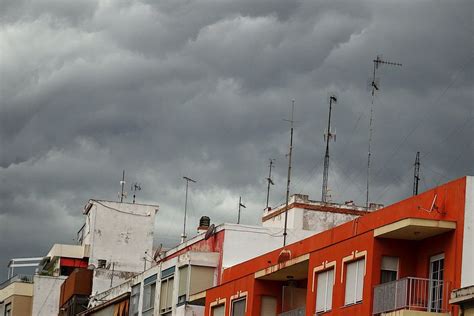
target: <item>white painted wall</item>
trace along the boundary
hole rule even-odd
[[[464,221],[463,248],[462,260],[461,281],[461,287],[465,287],[469,286],[474,285],[474,270],[472,267],[474,260],[474,177],[469,175],[466,179],[466,195]]]
[[[309,210],[305,210],[303,214],[303,223],[302,229],[306,230],[310,230],[316,233],[322,232],[329,229],[342,224],[350,221],[358,217],[357,215],[344,214],[338,213],[326,212]]]
[[[89,245],[89,263],[97,268],[101,259],[107,261],[106,270],[114,270],[113,286],[130,278],[129,272],[138,273],[144,271],[144,254],[152,255],[153,238],[155,217],[158,207],[151,205],[134,204],[91,200],[92,206],[86,216],[86,221],[84,229],[83,245]],[[103,271],[94,272],[92,294],[100,293],[110,288],[110,277]]]
[[[274,250],[283,246],[283,228],[260,227],[230,224],[225,224],[225,229],[222,265],[224,269],[251,259]],[[314,232],[301,230],[287,229],[287,244],[293,243],[308,237],[314,234]]]
[[[58,315],[59,311],[59,307],[60,289],[62,284],[67,277],[63,276],[57,277],[35,275],[34,278],[33,299],[32,310],[32,316]]]
[[[195,316],[204,315],[205,306],[185,305],[181,305],[176,308],[175,316]]]

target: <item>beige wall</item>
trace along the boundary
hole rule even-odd
[[[474,307],[469,307],[471,308],[467,308],[464,312],[464,316],[474,316]]]
[[[15,295],[8,298],[4,300],[4,305],[11,303],[12,311],[12,315],[15,316],[30,316],[32,312],[32,298],[27,296]]]
[[[14,282],[9,285],[0,291],[0,301],[2,301],[9,297],[14,295],[29,296],[31,297],[33,294],[33,284],[31,283],[18,282]]]

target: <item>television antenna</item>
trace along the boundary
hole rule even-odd
[[[122,176],[122,180],[120,182],[121,188],[121,192],[118,193],[118,195],[120,199],[120,203],[123,203],[123,199],[127,197],[127,193],[125,192],[124,191],[124,187],[126,183],[125,178],[125,170],[123,170]]]
[[[367,164],[367,171],[366,194],[366,209],[369,209],[369,199],[370,177],[371,152],[371,146],[373,130],[373,120],[375,92],[380,90],[380,86],[378,80],[376,77],[376,72],[380,65],[402,66],[401,63],[392,62],[381,59],[383,58],[379,55],[377,55],[376,59],[373,60],[373,74],[371,84],[370,82],[371,88],[371,96],[372,94],[371,103],[370,113],[369,128],[368,155]]]
[[[159,263],[157,262],[162,259],[161,257],[161,253],[163,248],[163,244],[161,242],[159,246],[155,251],[155,252],[153,256],[153,260],[155,263]]]
[[[288,166],[287,179],[286,198],[286,202],[284,222],[283,243],[283,247],[287,246],[286,245],[287,230],[288,214],[289,195],[290,191],[291,173],[292,152],[293,148],[293,138],[294,126],[293,128],[294,122],[294,113],[295,101],[293,98],[292,103],[290,119],[288,120],[284,120],[290,123],[290,138],[288,158]]]
[[[195,183],[198,182],[188,177],[184,176],[183,178],[186,182],[185,199],[184,218],[183,228],[183,232],[181,236],[181,243],[183,243],[186,239],[187,238],[186,233],[186,228],[187,210],[188,191],[188,186],[190,181],[191,182]]]
[[[336,142],[336,133],[331,131],[331,119],[332,107],[333,103],[337,103],[337,98],[334,93],[329,96],[329,113],[327,131],[324,136],[326,143],[326,148],[324,160],[323,185],[322,183],[322,197],[321,199],[323,203],[328,203],[328,182],[329,160],[329,143],[333,138]]]
[[[237,224],[240,224],[240,218],[241,216],[240,217],[241,211],[241,207],[246,208],[246,206],[242,203],[241,196],[239,196],[239,200],[238,215]]]
[[[131,191],[133,191],[133,203],[135,203],[136,199],[136,193],[137,191],[141,191],[142,187],[141,189],[141,184],[139,183],[133,183],[131,187]]]
[[[274,168],[274,163],[275,159],[271,159],[270,157],[269,162],[269,174],[267,180],[267,189],[266,204],[266,208],[265,208],[268,212],[269,208],[269,204],[270,186],[273,185],[274,185],[274,182],[272,180],[271,176],[272,172],[272,168]]]

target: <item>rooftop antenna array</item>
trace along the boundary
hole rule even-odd
[[[288,214],[289,198],[290,189],[291,175],[292,149],[293,151],[293,138],[294,126],[293,128],[294,122],[294,113],[295,101],[293,98],[292,102],[291,115],[289,120],[284,120],[290,123],[290,138],[288,158],[288,168],[287,179],[286,198],[284,223],[283,242],[283,247],[287,246],[286,245],[287,229]]]
[[[239,196],[239,200],[238,215],[237,224],[240,224],[241,207],[246,208],[246,206],[242,203],[241,196]]]
[[[184,176],[183,178],[186,182],[185,199],[184,218],[183,228],[183,232],[181,236],[181,243],[183,243],[186,239],[187,238],[186,233],[186,228],[187,210],[188,191],[188,186],[190,181],[191,182],[195,183],[198,182],[188,177]]]
[[[127,197],[127,193],[124,191],[124,187],[126,183],[125,180],[125,170],[123,170],[122,176],[122,180],[120,182],[121,188],[121,192],[118,193],[118,195],[120,199],[120,203],[123,203],[123,199]]]
[[[374,62],[372,80],[370,84],[371,86],[371,96],[372,94],[371,103],[370,115],[369,126],[369,136],[368,149],[367,172],[366,195],[366,208],[369,209],[369,199],[370,177],[371,152],[371,146],[373,130],[373,118],[374,106],[375,92],[379,90],[379,84],[376,78],[376,71],[378,70],[379,66],[383,64],[387,65],[396,66],[402,66],[402,64],[383,60],[381,56],[377,55],[376,59],[372,61]]]
[[[417,152],[414,167],[414,175],[413,192],[413,196],[418,195],[418,189],[420,177],[420,152]]]
[[[327,131],[324,136],[326,143],[326,148],[324,160],[323,185],[322,183],[322,199],[321,197],[322,202],[327,203],[329,195],[328,194],[328,182],[329,160],[329,143],[332,139],[336,140],[336,136],[335,132],[331,132],[331,121],[332,107],[333,103],[337,103],[337,97],[332,93],[329,97],[329,113]]]
[[[135,203],[136,199],[136,193],[137,191],[141,191],[141,184],[139,183],[133,183],[131,187],[131,191],[133,191],[133,203]]]
[[[274,185],[274,182],[272,180],[271,176],[272,172],[272,168],[274,168],[274,159],[269,158],[269,174],[267,179],[267,189],[266,202],[266,206],[265,210],[269,211],[269,204],[270,186],[273,185]]]

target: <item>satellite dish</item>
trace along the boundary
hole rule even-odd
[[[96,268],[94,264],[89,264],[87,268],[89,270],[95,270]]]
[[[211,224],[207,230],[205,234],[205,238],[203,239],[207,240],[212,237],[215,233],[215,225],[213,224]]]
[[[161,242],[159,246],[156,250],[154,254],[153,259],[156,263],[157,261],[157,259],[160,258],[161,260],[160,254],[162,250],[163,245]]]

